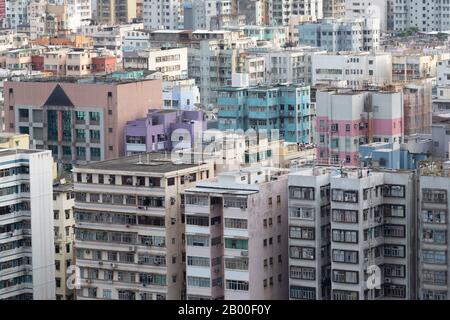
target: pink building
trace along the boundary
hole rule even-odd
[[[403,97],[401,92],[389,91],[356,91],[348,89],[331,89],[318,91],[316,106],[317,114],[316,118],[317,146],[317,159],[319,164],[332,164],[359,165],[359,145],[374,142],[388,142],[397,145],[402,143],[404,132]]]
[[[288,218],[287,199],[287,169],[253,167],[225,173],[211,180],[198,182],[195,188],[185,189],[186,259],[187,299],[209,299],[242,300],[259,299],[263,300],[278,299],[288,299],[288,263],[287,222]]]
[[[30,134],[30,142],[38,149],[50,149],[56,161],[68,170],[74,164],[83,164],[91,161],[108,160],[124,155],[124,136],[123,132],[126,122],[138,118],[145,117],[149,108],[162,108],[162,80],[124,80],[114,79],[104,76],[81,80],[77,78],[48,78],[34,79],[17,82],[12,81],[5,82],[4,91],[5,105],[9,106],[5,111],[5,121],[6,131]]]

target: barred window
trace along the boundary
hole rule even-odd
[[[290,268],[290,277],[294,279],[311,280],[315,280],[316,277],[315,272],[315,268],[291,265]]]
[[[358,251],[343,250],[333,249],[332,256],[332,261],[335,262],[357,264],[358,262]]]
[[[316,298],[316,289],[312,287],[292,286],[290,286],[290,298],[296,299],[309,300],[315,300]]]
[[[248,221],[245,219],[227,218],[225,218],[225,226],[226,228],[243,229],[247,229],[248,227]]]
[[[358,292],[354,291],[338,290],[333,290],[333,300],[358,300],[358,296],[359,296]]]
[[[233,280],[226,280],[226,289],[240,291],[248,291],[249,289],[249,284],[247,281]]]
[[[314,208],[302,207],[290,207],[289,210],[289,216],[292,218],[300,219],[305,220],[314,220],[315,210]]]
[[[315,191],[314,187],[290,187],[289,190],[289,197],[291,198],[305,200],[314,200],[315,198]]]
[[[391,277],[404,278],[405,276],[405,265],[395,264],[385,264],[383,267],[384,271],[384,275],[387,277]]]
[[[226,269],[237,270],[248,270],[249,262],[248,258],[242,258],[244,257],[240,258],[225,258],[225,267]]]
[[[291,238],[309,240],[314,240],[315,236],[314,235],[314,228],[309,227],[291,226],[289,228],[289,237]]]
[[[209,226],[209,218],[206,216],[190,215],[186,215],[186,224],[190,225],[205,226]]]
[[[209,197],[207,196],[200,196],[188,194],[185,195],[185,200],[187,205],[208,206],[209,204]]]
[[[210,265],[210,259],[206,257],[190,256],[188,256],[187,259],[188,265],[193,266],[209,267]]]
[[[384,247],[384,256],[387,257],[397,257],[404,258],[405,256],[405,246],[399,245],[390,245],[386,244]]]
[[[243,208],[247,208],[247,198],[239,198],[233,197],[235,198],[230,197],[226,197],[224,200],[224,207]]]
[[[315,248],[311,247],[310,247],[290,246],[290,257],[294,259],[313,260],[315,259]]]
[[[332,216],[333,222],[348,223],[357,223],[358,221],[358,211],[354,210],[347,210],[333,209],[332,212]]]
[[[333,229],[332,232],[332,240],[335,242],[355,243],[358,243],[358,235],[357,231],[343,230],[337,229]]]
[[[187,276],[187,281],[188,279],[187,283],[189,286],[200,287],[210,287],[210,278],[202,277]]]
[[[357,284],[359,281],[358,277],[359,273],[355,271],[339,270],[333,270],[332,272],[332,276],[333,282],[340,283],[348,283]]]
[[[188,235],[187,235],[186,237],[187,239],[187,245],[194,246],[203,246],[208,247],[209,245],[209,237],[207,236]]]

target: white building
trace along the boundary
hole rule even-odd
[[[197,183],[195,187],[187,189],[185,193],[186,257],[187,299],[222,299],[229,300],[272,299],[287,299],[287,291],[287,169],[253,167],[220,174],[217,179]]]
[[[74,247],[76,254],[76,265],[81,268],[81,289],[77,290],[77,300],[94,299],[135,300],[179,300],[185,298],[185,263],[184,259],[185,239],[182,211],[183,200],[181,194],[185,189],[195,186],[195,182],[214,176],[213,164],[193,164],[175,163],[164,154],[149,153],[94,163],[74,168],[74,180],[75,202],[74,213],[76,222]]]
[[[450,295],[450,287],[448,281],[448,253],[448,241],[449,227],[448,210],[450,206],[449,198],[450,192],[450,173],[449,175],[450,162],[443,163],[430,161],[421,168],[419,179],[419,193],[418,197],[419,201],[418,232],[418,292],[418,299],[423,300],[447,300]]]
[[[122,50],[128,52],[130,52],[148,49],[150,48],[150,46],[149,31],[141,30],[130,30],[132,31],[127,31],[123,37],[123,41]]]
[[[314,167],[316,168],[302,170],[289,176],[289,254],[290,298],[304,300],[339,300],[414,299],[416,279],[415,266],[416,223],[415,180],[412,172],[401,171],[375,171],[364,169]],[[371,274],[375,280],[374,287],[368,287],[367,278]]]
[[[288,25],[290,16],[297,15],[307,16],[311,16],[313,20],[319,19],[323,18],[323,0],[268,0],[269,5],[268,7],[269,25]]]
[[[195,83],[195,79],[182,79],[184,80],[168,81],[163,81],[163,96],[164,108],[173,108],[185,110],[192,110],[196,108],[200,103],[200,91],[198,87]]]
[[[391,54],[382,52],[376,53],[363,52],[359,53],[342,52],[340,53],[317,53],[312,56],[312,85],[322,84],[335,85],[354,88],[360,88],[365,85],[377,85],[384,86],[392,83],[392,59]]]
[[[142,30],[144,26],[142,23],[137,23],[133,24],[123,24],[115,26],[104,26],[96,25],[92,26],[88,25],[81,25],[81,34],[92,38],[94,43],[94,48],[104,48],[110,50],[112,54],[116,55],[117,60],[117,64],[121,64],[122,60],[122,48],[124,39],[127,33],[131,31]]]
[[[145,29],[179,29],[183,28],[183,9],[184,9],[182,0],[144,0],[143,5],[143,20]]]
[[[374,51],[379,49],[380,43],[380,19],[376,18],[356,18],[342,19],[328,18],[319,20],[316,22],[307,22],[299,25],[299,43],[303,45],[315,46],[328,51]]]
[[[74,199],[73,185],[62,180],[53,186],[53,205],[55,249],[55,270],[56,292],[56,300],[74,300],[74,292],[66,285],[68,278],[71,274],[68,269],[71,265],[75,263],[74,258],[73,246],[74,238],[74,230],[75,222],[73,213]]]
[[[5,149],[0,151],[0,265],[0,299],[39,300],[50,300],[55,299],[55,277],[53,223],[52,185],[52,171],[53,159],[50,151],[25,150],[17,149]]]
[[[232,5],[233,1],[229,0],[192,0],[194,1],[184,2],[184,28],[194,30],[198,29],[202,29],[211,30],[215,25],[214,19],[220,16],[232,15]]]
[[[389,9],[388,22],[388,26],[389,30],[399,31],[414,27],[423,32],[438,31],[446,31],[450,30],[450,2],[438,0],[428,0],[425,2],[422,0],[389,0],[388,5]]]
[[[6,4],[5,17],[2,22],[3,28],[12,29],[16,29],[19,25],[23,25],[27,23],[27,7],[30,1],[31,0],[7,0],[5,4]]]

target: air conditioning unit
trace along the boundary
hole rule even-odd
[[[247,208],[244,206],[239,207],[244,210],[245,209]]]
[[[130,253],[131,252],[135,251],[135,247],[134,246],[130,246],[129,249]]]
[[[385,278],[384,281],[386,283],[391,283],[391,279],[389,278]]]
[[[241,256],[248,256],[248,251],[241,251]]]
[[[103,265],[103,262],[101,261],[99,261],[99,265]]]
[[[173,197],[171,197],[170,200],[171,205],[174,205],[176,203],[176,199]]]
[[[86,254],[90,254],[91,253],[90,250],[86,250],[85,252]]]
[[[117,267],[117,265],[115,263],[111,263],[111,266],[113,269]]]
[[[86,282],[87,283],[89,284],[93,282],[92,281],[91,279],[87,279]]]

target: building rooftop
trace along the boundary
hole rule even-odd
[[[42,150],[24,149],[0,149],[0,157],[4,156],[8,156],[18,154],[31,154],[45,152],[49,150]]]
[[[75,170],[79,169],[88,170],[117,171],[148,173],[158,173],[162,174],[196,167],[205,163],[180,163],[171,160],[171,153],[158,153],[154,152],[152,153],[145,153],[141,155],[135,155],[109,160],[96,162],[84,165],[78,166]]]
[[[51,82],[68,83],[91,84],[126,84],[139,82],[146,81],[153,81],[156,79],[136,78],[129,78],[115,77],[111,77],[111,75],[91,75],[87,76],[78,76],[74,77],[66,76],[53,76],[34,78],[26,78],[19,80],[22,82]]]

